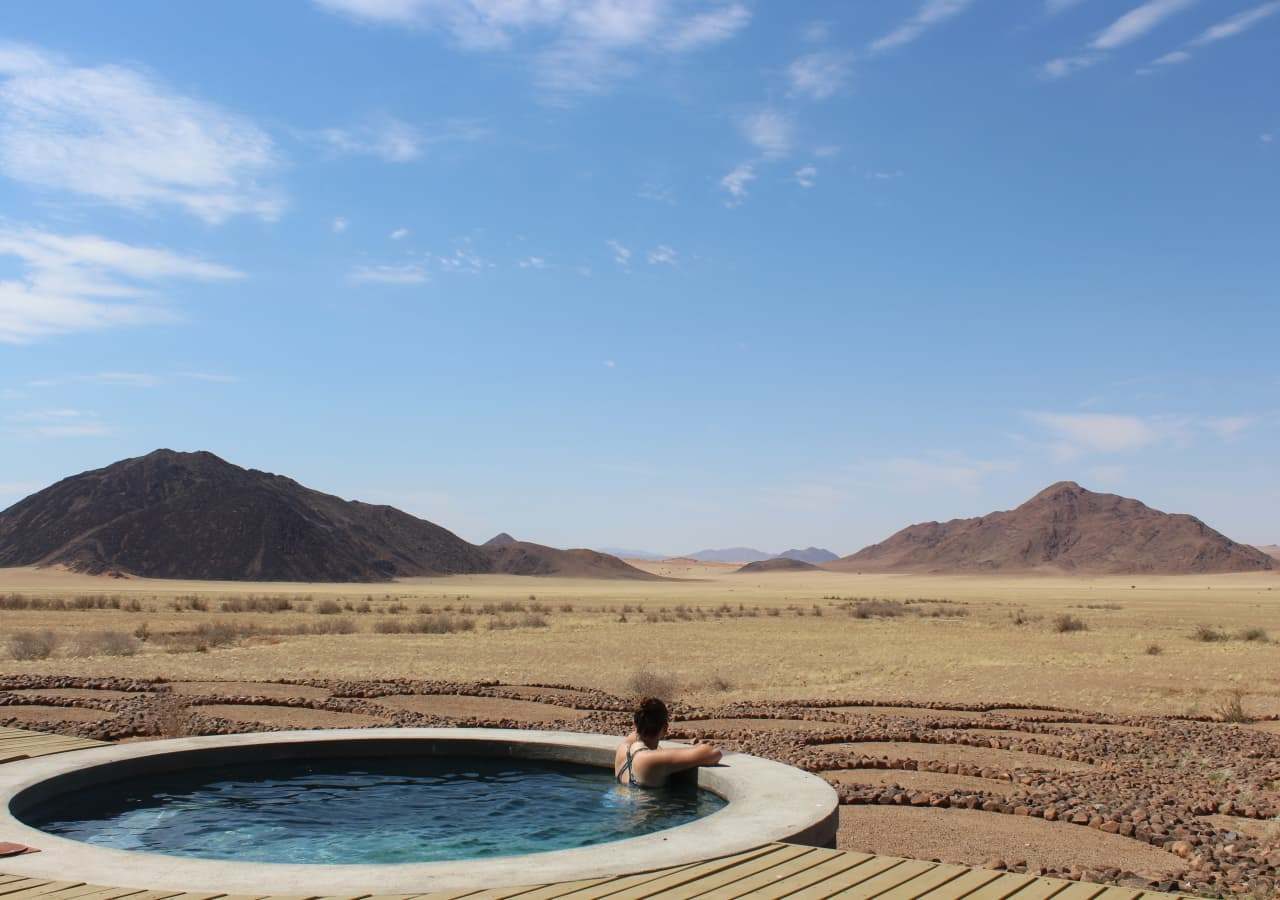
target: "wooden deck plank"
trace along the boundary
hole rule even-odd
[[[1003,873],[999,878],[968,896],[963,900],[1005,900],[1037,879],[1033,876],[1015,873]]]
[[[833,878],[873,859],[871,855],[842,851],[837,851],[837,855],[800,872],[790,875],[783,880],[755,890],[750,893],[751,900],[773,900],[777,898],[790,897],[802,890],[829,881]]]
[[[1139,900],[1139,898],[1150,898],[1154,900],[1166,895],[1154,894],[1150,894],[1136,889],[1111,886],[1106,888],[1102,893],[1098,895],[1097,900]]]
[[[832,896],[846,898],[874,898],[937,867],[937,863],[915,860],[906,860],[899,865],[887,870],[881,874],[841,891]]]
[[[1071,886],[1072,882],[1061,879],[1045,877],[1035,878],[1036,879],[1012,896],[1022,900],[1045,900],[1056,895]]]
[[[941,889],[942,895],[947,895],[946,888],[969,871],[965,866],[947,864],[937,864],[934,868],[878,896],[878,900],[914,900]],[[959,896],[953,893],[949,896]]]
[[[785,845],[771,844],[743,853],[695,864],[681,870],[649,873],[637,882],[628,884],[630,875],[607,883],[563,896],[594,900],[607,897],[617,900],[642,900],[660,892],[692,883],[727,869],[742,868],[745,875],[770,865],[770,858],[784,849]]]
[[[36,878],[23,878],[0,887],[0,896],[7,897],[18,892],[50,884],[49,880]]]
[[[928,900],[940,900],[956,898],[964,898],[1002,877],[1004,873],[992,870],[982,869],[967,869],[961,876],[921,895]]]
[[[1107,890],[1105,886],[1089,883],[1077,882],[1071,884],[1059,893],[1052,895],[1060,900],[1093,900]]]
[[[835,895],[841,891],[866,881],[907,862],[899,858],[874,856],[862,864],[839,874],[826,881],[794,893],[788,900],[824,900]]]
[[[691,893],[683,896],[696,896],[705,900],[727,900],[748,895],[757,890],[771,886],[791,876],[802,873],[829,860],[837,851],[803,848],[806,852],[795,854],[789,859],[779,859],[767,868],[750,873],[739,874],[732,870],[689,886],[697,890],[696,894]],[[668,893],[659,896],[667,900],[675,900],[674,894]]]
[[[3,895],[10,900],[24,900],[35,897],[44,897],[55,892],[81,886],[83,882],[69,881],[61,881],[57,882],[48,882],[5,894]]]

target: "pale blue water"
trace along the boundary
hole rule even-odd
[[[336,864],[424,862],[498,856],[571,848],[640,835],[686,823],[720,809],[726,801],[691,786],[658,790],[631,789],[618,784],[606,769],[518,760],[484,760],[437,757],[264,762],[123,780],[59,798],[23,816],[27,824],[59,836],[114,848],[213,859],[261,862]]]

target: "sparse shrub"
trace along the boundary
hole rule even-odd
[[[665,701],[671,700],[676,693],[677,685],[677,680],[672,676],[654,671],[647,668],[643,668],[634,672],[628,681],[628,690],[637,697],[656,697]]]
[[[57,637],[52,631],[27,631],[14,633],[9,640],[9,651],[12,659],[24,661],[45,659],[52,655],[59,642]]]
[[[856,619],[887,618],[899,617],[906,614],[907,610],[905,605],[899,601],[871,599],[857,602],[850,609],[849,615]]]
[[[1253,721],[1243,707],[1243,695],[1241,691],[1235,689],[1221,703],[1216,710],[1217,717],[1223,722],[1229,723],[1246,724]]]
[[[1073,615],[1064,613],[1055,617],[1053,621],[1053,628],[1055,632],[1062,633],[1069,633],[1087,631],[1088,627],[1087,623],[1083,620]]]
[[[776,607],[770,607],[766,614],[770,617],[780,617],[781,613],[780,609]]]
[[[421,634],[448,634],[475,631],[475,623],[473,619],[453,615],[445,613],[439,613],[417,619],[406,626],[406,631]]]
[[[150,639],[151,633],[148,624],[144,622],[134,629],[133,635],[141,642],[145,643]]]
[[[399,620],[393,619],[381,619],[374,623],[374,632],[381,634],[401,634],[404,630],[403,624]]]
[[[203,644],[205,648],[227,646],[238,642],[241,638],[253,633],[256,629],[251,626],[243,626],[225,622],[216,622],[212,623],[200,623],[191,634],[197,644]]]
[[[351,634],[358,631],[356,623],[348,617],[312,623],[310,627],[310,633],[318,635],[337,634]]]
[[[712,691],[717,692],[725,692],[731,690],[732,686],[724,677],[717,673],[710,678],[707,683],[707,688]]]
[[[103,656],[133,656],[140,650],[140,643],[134,636],[120,632],[108,631],[95,631],[78,636],[75,642],[73,655],[82,657]]]
[[[1214,642],[1219,642],[1227,640],[1227,635],[1223,632],[1211,626],[1205,624],[1201,624],[1196,627],[1191,636],[1193,640],[1209,643]]]
[[[575,606],[571,603],[564,603],[559,606],[559,612],[564,613],[570,613],[574,612]]]
[[[1163,647],[1157,643],[1150,643],[1145,649],[1146,655],[1157,656],[1163,654]]]
[[[323,615],[332,615],[340,613],[342,609],[341,605],[333,599],[322,599],[314,607],[316,613]]]
[[[1246,628],[1241,630],[1238,636],[1240,640],[1248,642],[1260,642],[1265,643],[1269,641],[1269,636],[1265,629],[1256,626]]]

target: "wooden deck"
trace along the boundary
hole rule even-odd
[[[193,893],[93,885],[74,880],[51,881],[0,874],[0,900],[255,900],[489,900],[603,900],[669,900],[750,898],[754,900],[825,900],[829,898],[881,898],[885,900],[1097,900],[1162,900],[1172,895],[913,860],[783,844],[769,844],[740,854],[668,869],[568,883],[465,892],[383,895],[376,892],[320,898],[270,894],[270,885],[263,885],[261,894]],[[101,742],[0,728],[0,762],[98,746]]]
[[[99,746],[103,742],[82,738],[29,731],[21,729],[0,727],[0,764],[36,757]]]

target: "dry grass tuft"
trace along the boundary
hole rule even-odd
[[[1215,712],[1219,720],[1226,723],[1247,724],[1254,720],[1245,710],[1243,706],[1243,693],[1237,690],[1232,692],[1220,703]]]
[[[79,657],[107,656],[122,657],[136,655],[141,648],[141,642],[130,634],[113,631],[95,631],[77,636],[74,645],[72,655]]]
[[[1087,631],[1088,627],[1087,623],[1083,620],[1073,615],[1064,613],[1055,617],[1053,621],[1053,630],[1058,633],[1069,633]]]
[[[30,631],[18,632],[12,635],[9,640],[9,651],[12,659],[22,661],[47,659],[53,654],[59,643],[58,637],[51,631]]]
[[[627,686],[630,692],[638,698],[655,697],[667,701],[673,699],[677,691],[678,683],[674,676],[656,672],[647,668],[642,668],[633,673],[628,682]]]
[[[1229,638],[1225,633],[1211,626],[1205,624],[1201,624],[1196,627],[1191,636],[1193,640],[1207,643],[1224,641]]]

